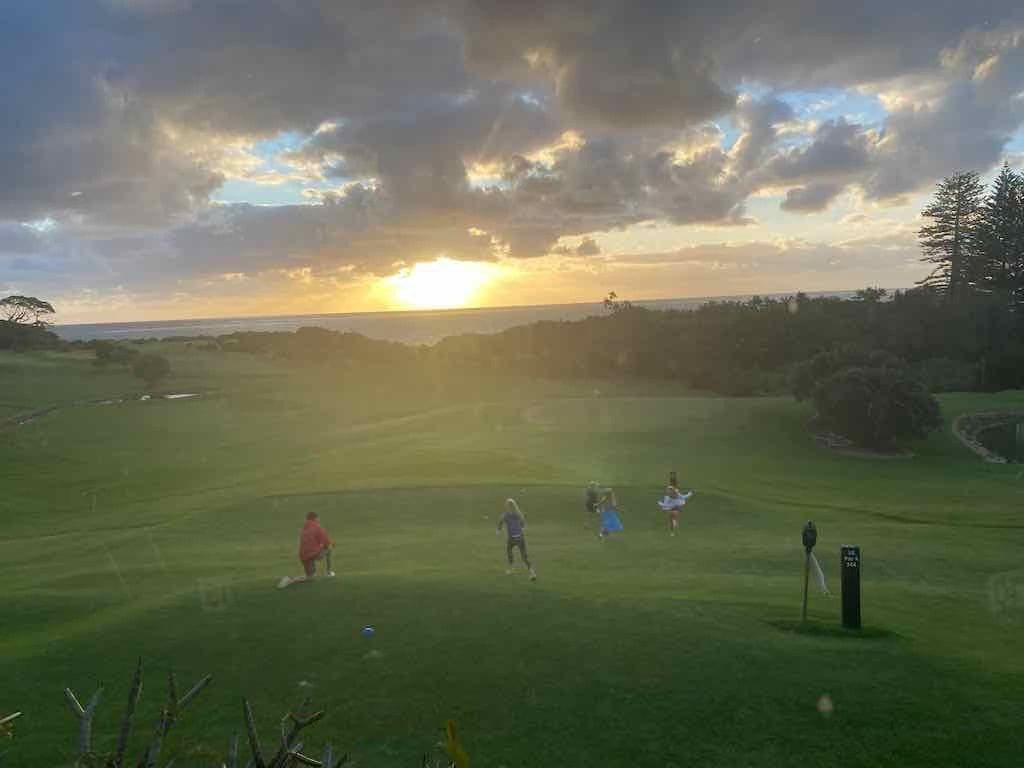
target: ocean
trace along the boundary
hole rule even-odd
[[[351,313],[171,320],[165,321],[53,325],[52,330],[65,340],[124,340],[178,336],[215,336],[244,331],[267,331],[290,332],[306,326],[358,333],[372,338],[414,344],[431,344],[445,337],[469,333],[496,333],[511,327],[541,321],[570,321],[605,313],[602,303],[417,311]],[[711,301],[746,300],[750,295],[637,301],[632,304],[653,309],[692,309]],[[848,299],[854,291],[835,292],[808,292],[808,296],[830,296]],[[793,294],[775,294],[764,297],[784,298]]]

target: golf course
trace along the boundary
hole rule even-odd
[[[130,754],[138,754],[158,718],[170,669],[185,688],[209,672],[215,679],[179,718],[163,752],[177,766],[221,766],[233,735],[245,736],[241,697],[249,699],[264,741],[276,748],[281,717],[308,696],[327,716],[303,735],[307,754],[318,755],[327,740],[359,766],[421,766],[453,719],[473,767],[568,766],[1012,766],[1024,764],[1024,476],[1019,465],[985,463],[956,440],[949,426],[958,414],[1024,407],[1024,392],[939,395],[945,425],[900,456],[856,455],[819,446],[807,428],[812,406],[786,397],[726,398],[643,380],[567,381],[452,372],[428,380],[389,375],[385,369],[306,365],[168,341],[141,345],[168,357],[174,372],[152,394],[123,367],[97,368],[90,352],[0,353],[0,710],[21,713],[12,739],[0,743],[5,767],[72,765],[79,725],[63,698],[67,686],[83,701],[104,686],[94,725],[96,752],[113,750],[137,658],[144,659],[144,684]],[[298,532],[312,510],[335,541],[335,578],[276,589],[282,575],[299,576]],[[602,542],[586,523],[582,492],[591,479],[616,490],[625,530]],[[862,630],[842,629],[839,552],[844,543],[862,548]],[[506,576],[505,544],[494,528],[508,496],[522,507],[536,583],[520,564]],[[817,553],[834,596],[810,586],[808,622],[800,623],[803,574],[802,526],[810,519],[818,526]],[[656,504],[673,469],[681,487],[695,490],[673,538]],[[140,399],[160,392],[197,397]]]

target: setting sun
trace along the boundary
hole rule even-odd
[[[465,307],[478,297],[482,289],[496,278],[498,270],[494,265],[478,262],[463,262],[442,257],[432,262],[418,263],[388,279],[395,301],[403,307],[419,309],[439,309]]]

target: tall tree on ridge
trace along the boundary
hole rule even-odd
[[[966,172],[952,175],[943,179],[937,186],[934,198],[922,212],[922,217],[932,220],[920,228],[918,235],[923,255],[922,260],[937,265],[932,273],[918,284],[943,292],[951,301],[961,301],[984,279],[978,238],[984,190],[977,172]]]
[[[979,239],[984,261],[984,280],[980,286],[985,292],[993,294],[1001,306],[1016,306],[1024,301],[1024,297],[1021,293],[1024,265],[1024,178],[1004,164],[983,207]]]

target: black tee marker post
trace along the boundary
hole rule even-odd
[[[809,520],[805,525],[802,532],[802,541],[805,551],[803,591],[802,610],[802,623],[806,624],[807,618],[808,594],[808,586],[810,562],[812,550],[816,543],[817,539],[817,531],[813,522]]]
[[[861,555],[859,546],[851,545],[842,545],[841,550],[842,623],[844,627],[851,629],[861,629],[860,589]]]

